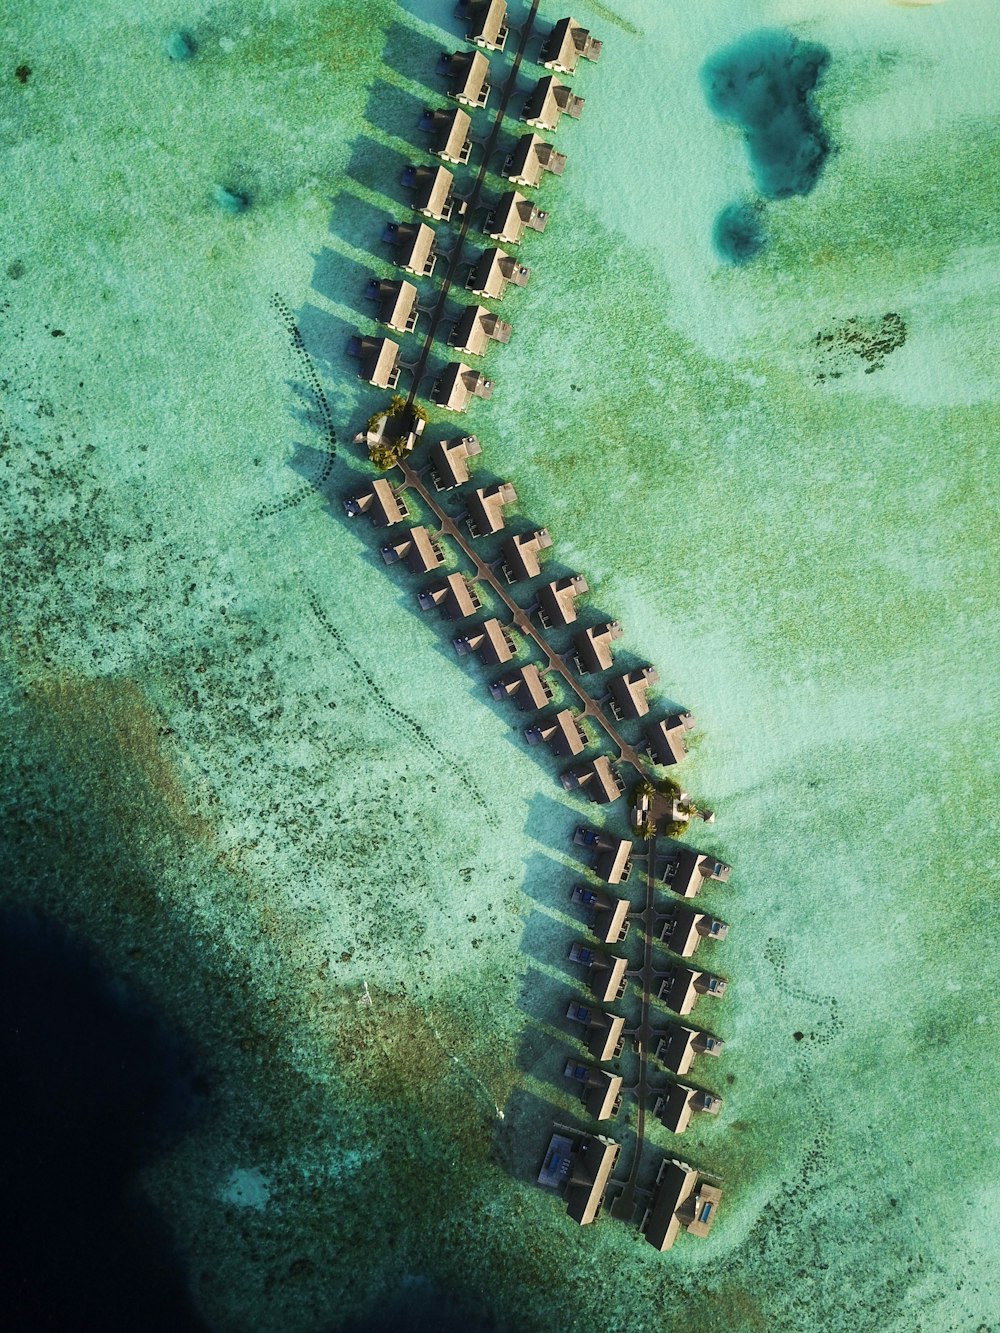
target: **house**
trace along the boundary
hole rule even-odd
[[[589,1114],[597,1121],[609,1119],[617,1115],[622,1103],[621,1089],[623,1080],[621,1076],[602,1069],[594,1069],[582,1064],[571,1058],[565,1065],[564,1076],[582,1084],[581,1097]]]
[[[357,376],[367,381],[376,387],[392,389],[396,387],[400,372],[399,359],[401,350],[398,344],[388,338],[356,337],[351,340],[349,352],[360,359],[361,367]]]
[[[579,753],[590,743],[590,739],[582,725],[570,709],[563,709],[555,714],[526,729],[524,735],[530,746],[545,742],[556,755],[569,757]]]
[[[662,875],[663,881],[674,893],[686,898],[694,898],[707,881],[727,882],[732,868],[711,855],[701,853],[680,844],[674,844],[668,855]]]
[[[398,332],[413,332],[419,315],[416,309],[419,294],[416,286],[406,280],[388,281],[380,281],[373,279],[368,283],[368,293],[370,298],[378,302],[376,319],[378,323],[385,325]]]
[[[727,924],[705,913],[698,912],[692,909],[676,906],[667,915],[660,931],[660,940],[672,952],[684,958],[692,957],[703,939],[724,939],[728,932]]]
[[[596,893],[585,886],[578,886],[573,895],[573,900],[594,908],[590,923],[592,932],[601,943],[614,945],[620,943],[626,938],[629,928],[628,916],[631,909],[630,900]],[[594,899],[593,903],[587,902],[588,897]]]
[[[646,729],[647,742],[646,751],[650,758],[656,763],[667,766],[680,762],[688,753],[684,734],[695,726],[695,720],[690,712],[680,712],[648,725]]]
[[[599,756],[587,764],[562,775],[561,780],[565,789],[570,790],[577,789],[583,791],[591,800],[601,803],[609,803],[618,799],[624,793],[624,786],[607,756]]]
[[[514,184],[532,188],[539,186],[545,171],[562,176],[566,163],[566,155],[557,151],[553,146],[536,134],[526,134],[521,137],[513,150],[507,157],[500,173]]]
[[[417,599],[421,609],[425,611],[437,607],[446,619],[461,619],[472,615],[481,608],[481,601],[474,588],[463,575],[456,573],[449,576],[444,582],[417,594]]]
[[[471,536],[475,538],[496,533],[505,527],[504,507],[517,503],[517,494],[513,485],[507,481],[490,486],[476,489],[466,495],[466,523]]]
[[[582,674],[607,670],[613,663],[611,643],[622,636],[623,630],[620,621],[611,621],[585,630],[574,638],[574,660],[578,670]]]
[[[594,862],[595,872],[610,884],[616,884],[627,880],[631,872],[631,857],[633,850],[632,840],[608,837],[604,840],[607,845],[601,846]]]
[[[465,306],[462,314],[453,326],[448,344],[460,353],[484,356],[491,340],[504,344],[509,342],[513,327],[482,305]]]
[[[491,89],[489,59],[480,51],[461,51],[443,55],[438,69],[448,78],[448,96],[462,104],[473,108],[484,107],[487,103]]]
[[[492,697],[499,701],[505,698],[512,698],[520,711],[536,710],[546,706],[553,698],[553,691],[535,664],[528,664],[523,667],[504,676],[490,686]]]
[[[665,1159],[658,1172],[653,1203],[644,1219],[642,1229],[648,1242],[662,1252],[672,1247],[682,1229],[702,1238],[709,1234],[721,1196],[720,1189],[703,1181],[698,1171],[688,1164],[672,1159]]]
[[[601,1062],[618,1058],[624,1047],[624,1017],[609,1014],[574,999],[569,1004],[566,1014],[568,1020],[581,1024],[585,1029],[585,1040],[592,1055]]]
[[[552,548],[552,538],[547,529],[539,529],[532,532],[514,535],[506,540],[501,549],[501,562],[500,569],[508,584],[531,578],[540,574],[541,570],[538,554],[540,550]]]
[[[653,1113],[670,1132],[677,1134],[685,1132],[694,1114],[700,1112],[712,1115],[718,1115],[722,1107],[722,1099],[711,1093],[682,1084],[673,1084],[660,1096],[653,1103]]]
[[[592,1224],[599,1216],[608,1184],[621,1147],[616,1141],[601,1135],[579,1135],[572,1137],[555,1132],[550,1140],[538,1178],[539,1184],[554,1189],[565,1188],[568,1215],[580,1225]]]
[[[402,185],[413,192],[411,207],[417,212],[434,220],[447,222],[451,219],[455,208],[454,175],[446,167],[425,165],[416,166],[410,165],[405,170],[402,177]],[[459,200],[459,215],[465,212],[465,202]]]
[[[589,585],[583,575],[572,575],[551,582],[539,588],[537,594],[539,618],[544,628],[549,629],[570,624],[577,618],[575,601],[589,590]]]
[[[429,532],[423,525],[412,527],[404,538],[392,545],[383,546],[380,551],[385,564],[392,564],[404,559],[409,569],[416,573],[429,573],[444,562],[444,553],[437,537]]]
[[[664,973],[656,997],[674,1012],[683,1017],[692,1012],[700,996],[707,995],[719,998],[725,993],[727,984],[724,979],[713,974],[686,967],[671,967]]]
[[[612,678],[608,683],[611,696],[610,710],[618,720],[633,719],[641,717],[648,713],[650,705],[646,696],[649,688],[659,681],[658,673],[654,667],[648,665]]]
[[[430,152],[444,161],[455,164],[466,164],[471,154],[472,143],[470,134],[472,117],[465,111],[458,107],[448,110],[425,110],[422,118],[420,127],[433,135]]]
[[[431,276],[436,263],[436,232],[425,223],[389,223],[385,232],[385,240],[396,249],[394,263],[403,270],[418,276]]]
[[[483,229],[485,233],[498,242],[513,244],[519,244],[526,228],[540,232],[544,231],[548,218],[548,213],[537,209],[534,204],[519,192],[507,191],[500,198],[487,215]]]
[[[544,68],[567,74],[574,73],[581,58],[596,62],[600,56],[602,44],[599,40],[592,38],[589,32],[571,18],[564,18],[554,25],[542,48],[540,62]]]
[[[441,441],[433,446],[430,452],[432,480],[436,490],[450,490],[469,481],[468,458],[481,454],[481,445],[475,434],[463,437]]]
[[[603,1003],[616,1002],[623,995],[627,985],[626,973],[629,961],[624,956],[605,954],[577,941],[570,949],[569,960],[588,968],[587,983],[595,997]]]
[[[527,283],[531,271],[497,246],[482,251],[477,261],[471,268],[465,284],[467,290],[478,296],[496,300],[503,299],[508,282],[523,288]]]
[[[348,516],[352,518],[361,515],[367,515],[375,527],[388,527],[409,517],[409,512],[403,497],[395,492],[386,478],[378,478],[370,484],[366,490],[357,496],[345,501],[345,509]]]
[[[681,1076],[689,1072],[696,1056],[702,1054],[714,1057],[720,1056],[725,1044],[723,1040],[706,1032],[678,1024],[670,1024],[664,1037],[660,1038],[654,1051],[655,1058],[669,1071]]]
[[[584,105],[584,99],[575,95],[570,88],[552,75],[547,75],[540,78],[525,104],[520,118],[532,127],[555,132],[564,113],[577,120],[581,116]]]
[[[430,396],[435,403],[444,408],[454,411],[466,411],[473,397],[478,397],[488,401],[492,394],[495,383],[464,363],[452,362],[443,369],[432,387]]]
[[[495,51],[503,51],[508,36],[506,0],[460,0],[457,12],[459,17],[468,20],[466,39],[485,49]]]
[[[474,652],[484,664],[493,665],[505,663],[516,655],[517,647],[511,634],[496,618],[489,618],[471,630],[466,635],[455,639],[454,644],[459,656]]]

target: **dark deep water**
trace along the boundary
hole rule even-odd
[[[137,1168],[193,1125],[204,1091],[180,1040],[119,983],[103,973],[90,953],[55,923],[27,913],[0,910],[0,1057],[3,1073],[0,1115],[4,1162],[2,1201],[5,1243],[0,1270],[0,1327],[21,1333],[97,1329],[105,1333],[203,1329],[188,1297],[184,1273],[167,1230],[134,1182]]]
[[[762,208],[747,203],[732,203],[722,210],[717,218],[713,234],[713,239],[717,252],[730,263],[740,265],[750,262],[766,245],[766,234],[762,222]]]

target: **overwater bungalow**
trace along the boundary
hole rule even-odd
[[[460,0],[456,11],[460,18],[467,20],[466,39],[485,49],[495,51],[503,51],[508,35],[506,0]]]
[[[437,491],[450,490],[469,481],[470,477],[468,459],[481,453],[481,445],[475,434],[439,442],[431,448],[430,453],[432,481]]]
[[[635,719],[647,714],[650,707],[647,697],[647,691],[659,681],[658,673],[654,667],[648,665],[612,678],[608,683],[611,696],[610,709],[617,720]]]
[[[517,191],[506,191],[487,215],[483,229],[492,239],[502,243],[519,244],[526,228],[540,232],[544,231],[548,218],[548,213],[538,209],[531,201]]]
[[[517,493],[512,483],[505,482],[486,487],[477,488],[466,495],[466,524],[472,538],[476,538],[496,533],[505,527],[504,508],[517,502]]]
[[[547,75],[540,78],[524,106],[521,119],[532,127],[554,132],[558,129],[560,119],[564,114],[576,119],[580,118],[586,100],[575,95],[570,88],[552,75]]]
[[[390,339],[356,336],[351,339],[348,350],[349,354],[361,360],[358,378],[365,380],[376,387],[392,389],[396,387],[400,372],[399,360],[401,352],[400,346]]]
[[[603,1062],[617,1058],[624,1048],[624,1016],[616,1016],[590,1006],[574,999],[570,1001],[566,1014],[567,1019],[583,1026],[585,1030],[584,1039],[591,1054],[599,1061]]]
[[[368,296],[378,302],[376,321],[400,333],[413,332],[419,315],[416,309],[419,294],[416,286],[406,280],[382,281],[371,279],[368,285]]]
[[[477,261],[472,265],[465,284],[467,290],[479,296],[495,300],[503,299],[508,282],[522,288],[526,285],[531,271],[500,248],[492,247],[481,252]]]
[[[361,515],[367,515],[375,527],[387,527],[402,521],[410,516],[403,495],[396,493],[386,478],[377,478],[365,490],[358,495],[344,502],[347,515],[352,518]]]
[[[623,630],[621,623],[617,621],[611,621],[585,630],[574,638],[574,661],[581,674],[604,671],[613,665],[612,642],[622,636]]]
[[[594,62],[598,61],[602,47],[602,42],[592,37],[588,31],[572,18],[568,17],[558,21],[553,27],[542,48],[540,62],[544,68],[567,74],[575,72],[580,59],[584,58]]]
[[[594,862],[594,871],[611,885],[627,881],[631,872],[631,856],[634,849],[631,839],[608,838],[610,845],[604,846],[599,850]]]
[[[392,564],[404,559],[410,571],[416,573],[426,573],[432,571],[444,562],[444,554],[439,539],[421,525],[411,528],[406,535],[394,544],[383,546],[380,551],[385,564]]]
[[[467,164],[472,149],[471,130],[471,116],[459,107],[449,109],[425,110],[419,126],[433,136],[430,153],[444,161],[455,164]]]
[[[673,1084],[653,1102],[653,1113],[670,1132],[680,1134],[686,1131],[694,1114],[699,1113],[718,1115],[722,1107],[722,1099],[709,1092],[681,1084]]]
[[[684,958],[693,957],[702,940],[709,939],[723,940],[728,932],[728,925],[706,913],[698,912],[693,909],[676,906],[668,913],[660,931],[660,940],[672,952]]]
[[[475,652],[481,662],[488,665],[504,664],[517,654],[517,646],[509,630],[497,618],[489,618],[463,636],[456,638],[453,643],[460,656]]]
[[[620,1110],[622,1099],[621,1090],[623,1078],[606,1070],[591,1068],[571,1058],[564,1067],[564,1076],[581,1085],[581,1097],[590,1115],[598,1121],[614,1118]]]
[[[403,172],[402,185],[413,192],[411,207],[417,212],[434,220],[447,222],[451,219],[455,208],[454,175],[445,166],[409,165]],[[459,214],[463,214],[465,207],[464,201],[459,200]]]
[[[590,739],[582,724],[570,709],[562,709],[554,715],[544,718],[538,723],[527,728],[523,734],[530,745],[544,743],[548,745],[554,754],[564,757],[570,757],[581,752],[590,743]]]
[[[549,143],[536,134],[526,134],[521,137],[513,150],[507,157],[501,170],[501,175],[516,185],[532,188],[539,186],[545,172],[562,176],[567,160],[565,154],[559,152]]]
[[[512,333],[512,326],[482,305],[471,305],[464,307],[462,314],[453,326],[448,341],[449,345],[460,353],[481,356],[485,354],[492,340],[506,345]]]
[[[599,1216],[608,1184],[621,1147],[612,1139],[599,1135],[576,1135],[572,1137],[555,1132],[549,1142],[538,1178],[538,1183],[547,1188],[565,1189],[568,1215],[580,1225],[592,1224]]]
[[[609,758],[605,756],[598,757],[579,768],[570,771],[562,775],[561,780],[565,790],[581,790],[593,801],[600,803],[612,803],[624,793],[624,784],[618,776]]]
[[[419,276],[431,276],[436,263],[436,232],[425,223],[389,223],[385,231],[385,239],[396,251],[393,262],[403,270]]]
[[[584,576],[578,574],[555,580],[539,588],[537,594],[539,618],[544,628],[549,629],[570,624],[577,618],[576,600],[588,592],[589,586]]]
[[[505,675],[491,685],[490,690],[493,698],[499,701],[506,698],[513,699],[520,711],[538,710],[546,706],[553,699],[553,691],[535,664],[530,663]]]
[[[696,1169],[685,1163],[672,1159],[665,1159],[658,1172],[653,1202],[643,1221],[642,1227],[646,1240],[662,1252],[671,1249],[682,1229],[703,1239],[710,1232],[721,1197],[721,1190],[703,1180]]]
[[[587,968],[587,984],[597,999],[603,1003],[614,1003],[623,995],[627,986],[628,959],[623,956],[602,953],[581,942],[575,942],[569,952],[569,960]]]
[[[670,1072],[683,1076],[689,1072],[697,1055],[720,1056],[725,1044],[724,1040],[709,1033],[679,1024],[670,1024],[665,1036],[659,1039],[654,1050],[654,1057]]]
[[[445,409],[460,412],[466,411],[474,396],[488,401],[493,392],[494,382],[464,363],[452,362],[447,365],[433,383],[430,396],[433,401]]]
[[[480,51],[461,51],[442,55],[438,69],[448,80],[448,96],[462,104],[473,108],[484,107],[487,103],[491,89],[489,59]]]
[[[630,900],[603,894],[584,885],[576,885],[571,894],[571,902],[589,909],[591,930],[600,943],[613,945],[621,942],[627,937],[629,929],[628,917],[631,910]]]
[[[501,549],[501,558],[500,571],[508,583],[514,583],[540,575],[541,569],[538,552],[552,547],[552,538],[547,529],[539,529],[532,532],[514,535],[506,540]]]
[[[664,766],[669,766],[679,762],[687,755],[688,751],[684,734],[695,726],[695,720],[690,712],[678,712],[669,717],[649,724],[646,729],[647,743],[646,752],[654,762]]]
[[[692,1012],[700,996],[704,995],[720,998],[725,992],[727,984],[723,978],[713,974],[686,967],[677,966],[667,969],[657,991],[657,998],[674,1012],[683,1017]]]
[[[667,857],[662,875],[663,881],[674,893],[686,898],[694,898],[707,881],[728,882],[731,870],[730,866],[711,855],[701,853],[680,844],[674,844]]]
[[[456,573],[449,576],[444,582],[417,594],[417,599],[421,609],[425,611],[437,607],[446,619],[461,619],[472,615],[481,608],[481,601],[473,585],[462,574]]]

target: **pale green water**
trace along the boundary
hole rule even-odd
[[[370,541],[338,517],[356,453],[346,442],[369,408],[341,354],[374,253],[437,49],[452,45],[449,5],[381,5],[141,6],[9,8],[2,32],[31,79],[3,82],[4,266],[20,261],[5,287],[4,493],[11,557],[5,564],[5,782],[27,813],[13,829],[20,855],[46,867],[31,897],[73,921],[197,1033],[218,1078],[217,1115],[149,1180],[189,1257],[198,1301],[219,1329],[324,1329],[404,1289],[416,1304],[433,1289],[520,1328],[598,1330],[673,1328],[967,1330],[1000,1326],[992,1259],[998,1239],[994,851],[987,821],[995,786],[994,484],[997,128],[996,6],[953,0],[927,10],[821,0],[755,6],[751,26],[785,26],[833,54],[818,103],[836,148],[814,193],[767,207],[770,248],[748,268],[722,268],[710,248],[715,214],[751,186],[740,136],[706,110],[698,68],[748,28],[746,5],[579,4],[606,46],[599,66],[580,71],[585,117],[558,132],[568,171],[541,191],[553,221],[521,248],[533,280],[503,304],[515,338],[486,362],[499,387],[467,420],[485,442],[483,465],[517,482],[522,512],[552,528],[560,560],[587,573],[594,603],[625,621],[628,648],[660,666],[664,692],[694,709],[701,731],[683,781],[719,813],[709,845],[737,867],[711,902],[728,920],[723,1118],[681,1142],[727,1180],[724,1211],[710,1238],[659,1256],[618,1223],[572,1229],[557,1204],[521,1179],[545,1145],[512,1129],[525,1094],[571,1108],[558,1077],[573,859],[566,839],[579,810],[520,743],[511,714],[484,702],[485,674],[457,663],[444,632],[413,613],[410,585],[385,573]],[[301,479],[326,474],[325,439],[294,390],[305,373],[270,302],[277,292],[298,315],[340,442],[322,495]],[[816,352],[815,334],[893,312],[906,322],[907,340],[871,375],[850,351]],[[232,1173],[258,1171],[268,1184],[262,1208],[234,1203]],[[199,38],[194,61],[170,62],[164,43],[181,25]],[[225,213],[215,187],[249,193],[247,212]]]

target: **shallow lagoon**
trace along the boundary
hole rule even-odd
[[[8,8],[3,33],[31,77],[2,86],[5,149],[4,442],[5,794],[8,853],[38,867],[30,899],[70,924],[188,1033],[212,1079],[212,1114],[144,1174],[148,1194],[170,1222],[200,1308],[214,1327],[317,1329],[447,1309],[505,1327],[636,1330],[697,1321],[707,1328],[968,1329],[1000,1320],[989,1264],[999,1228],[991,1153],[1000,1125],[983,1088],[996,1061],[994,849],[984,827],[995,760],[983,749],[997,697],[986,670],[998,640],[987,561],[995,506],[996,373],[987,335],[995,308],[997,87],[989,3],[920,9],[803,0],[759,7],[755,27],[781,28],[832,53],[816,102],[834,149],[810,194],[766,204],[768,246],[748,265],[722,265],[712,242],[719,210],[755,187],[740,132],[711,115],[699,74],[713,54],[746,37],[745,6],[580,5],[606,49],[576,80],[585,115],[557,135],[570,166],[541,192],[552,223],[522,246],[533,280],[503,304],[515,338],[488,362],[499,388],[467,418],[485,442],[484,466],[516,481],[523,513],[551,527],[559,560],[588,574],[594,604],[623,619],[630,651],[660,666],[664,692],[695,710],[701,730],[683,781],[719,813],[709,843],[737,868],[712,903],[734,926],[725,946],[726,1107],[718,1125],[690,1131],[682,1146],[726,1178],[725,1211],[711,1237],[660,1256],[610,1220],[581,1234],[523,1176],[541,1153],[536,1117],[572,1112],[557,1070],[574,863],[567,837],[579,813],[438,629],[414,613],[410,588],[338,514],[357,459],[346,441],[371,409],[342,354],[368,271],[389,271],[376,243],[438,51],[457,35],[444,6],[419,0],[405,5],[292,4],[258,16],[230,7]],[[197,39],[192,60],[171,60],[166,44],[181,29]],[[308,361],[290,343],[276,292],[304,331]],[[888,313],[906,333],[875,367]]]

